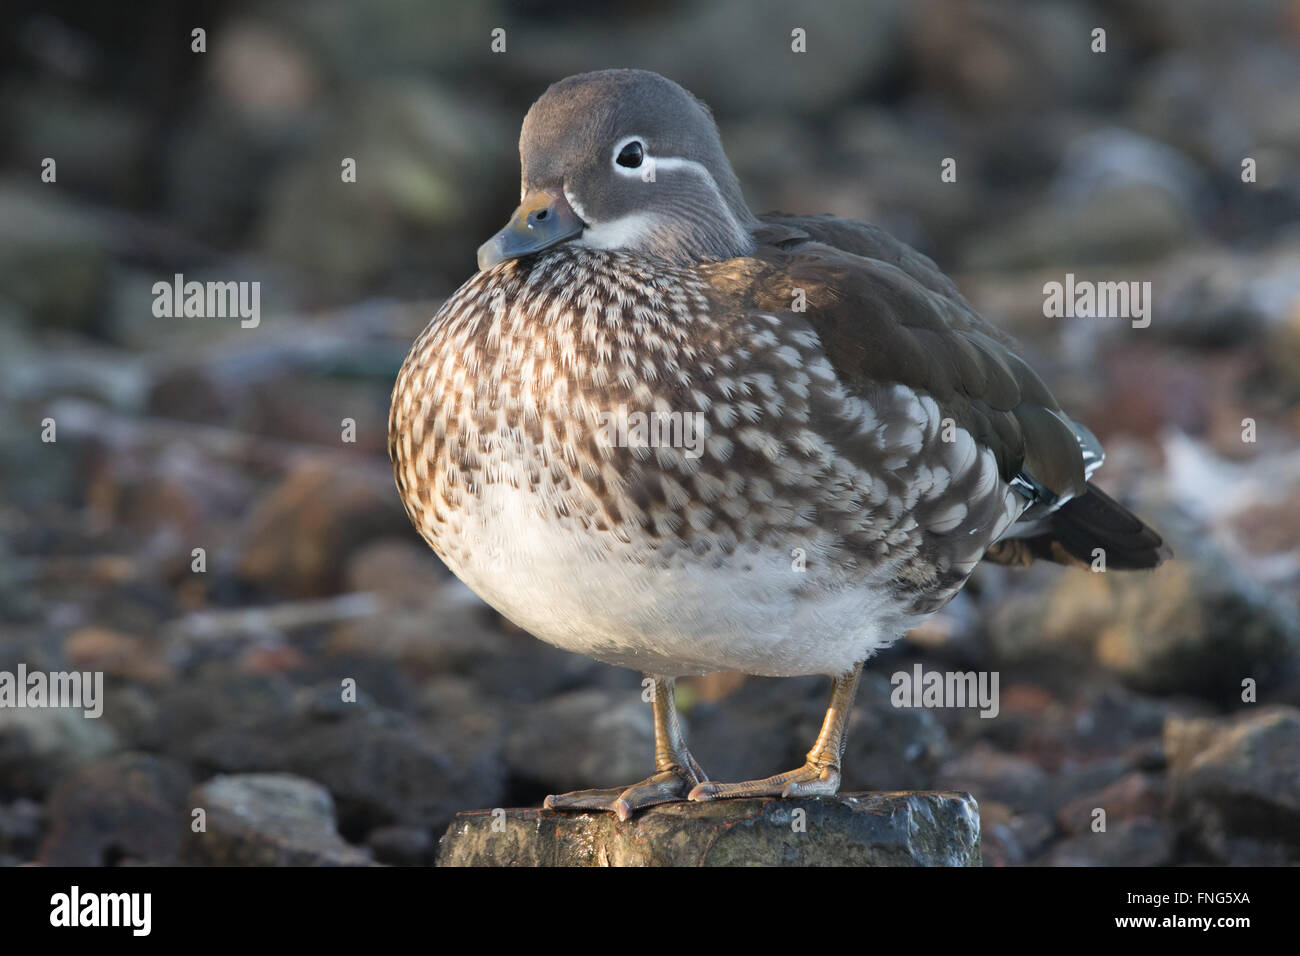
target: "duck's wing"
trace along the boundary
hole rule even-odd
[[[926,547],[938,564],[964,568],[974,543],[993,560],[1020,563],[1037,557],[1069,563],[1092,562],[1096,546],[1105,549],[1110,567],[1153,567],[1168,553],[1156,533],[1087,482],[1104,457],[1096,437],[1065,414],[1039,377],[1018,354],[1010,337],[979,316],[931,260],[873,225],[832,217],[765,216],[754,232],[759,246],[752,257],[718,265],[718,280],[741,307],[756,314],[777,315],[793,330],[811,331],[846,398],[841,409],[823,408],[830,429],[835,418],[855,413],[876,419],[874,435],[859,435],[844,447],[870,470],[893,472],[925,533]],[[954,523],[951,517],[965,509],[964,519]]]

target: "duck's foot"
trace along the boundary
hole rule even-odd
[[[544,807],[551,810],[609,811],[615,814],[621,822],[627,820],[638,810],[667,803],[685,801],[689,791],[702,778],[676,767],[659,771],[646,779],[630,786],[577,791],[546,797]]]
[[[833,679],[831,698],[819,736],[802,767],[763,779],[736,783],[724,783],[702,780],[689,791],[688,800],[696,801],[763,796],[798,797],[836,795],[841,781],[840,763],[845,743],[845,731],[863,665],[859,662],[849,674]]]
[[[839,767],[822,766],[809,762],[801,768],[762,779],[735,783],[724,783],[712,781],[701,782],[690,791],[686,798],[692,801],[707,801],[721,799],[766,796],[795,797],[833,795],[838,792],[840,781]]]

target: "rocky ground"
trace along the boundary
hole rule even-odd
[[[753,205],[872,218],[937,258],[981,310],[1016,334],[1057,397],[1107,445],[1100,483],[1166,534],[1178,559],[1152,575],[986,567],[942,614],[870,665],[850,727],[844,791],[964,790],[979,800],[984,865],[1300,863],[1300,16],[1294,3],[1145,0],[1141,3],[825,3],[801,15],[815,64],[789,54],[784,4],[682,4],[613,21],[543,16],[541,4],[323,3],[213,6],[208,53],[196,58],[169,4],[140,4],[138,30],[97,13],[16,23],[0,109],[8,143],[0,186],[0,668],[104,671],[104,715],[0,708],[0,863],[428,863],[456,811],[537,806],[548,792],[635,780],[647,771],[652,727],[636,675],[553,650],[504,623],[447,573],[407,525],[386,465],[388,391],[404,352],[445,295],[472,271],[474,248],[503,222],[518,191],[513,143],[524,107],[551,79],[616,62],[661,69],[710,101]],[[827,682],[707,676],[681,688],[694,751],[713,777],[735,780],[794,767],[817,733]],[[150,285],[181,270],[194,278],[262,280],[262,322],[154,318]],[[1044,318],[1042,287],[1065,276],[1153,283],[1153,322]],[[923,668],[998,672],[1000,713],[893,707],[889,676]],[[338,184],[338,156],[358,158],[358,183]],[[1091,54],[1086,37],[1097,23],[1108,28],[1108,53]],[[489,54],[489,32],[508,25],[508,53]],[[37,181],[45,156],[58,157],[57,183]],[[957,182],[940,182],[941,158],[957,158]],[[1257,181],[1241,182],[1243,158],[1256,160]]]

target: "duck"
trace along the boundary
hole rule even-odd
[[[863,665],[952,601],[981,561],[1020,566],[1037,561],[1121,571],[1155,568],[1171,554],[1158,533],[1090,481],[1105,457],[1096,436],[1065,412],[1007,334],[980,316],[933,261],[873,224],[832,216],[751,212],[708,106],[669,78],[644,70],[614,69],[573,75],[550,86],[524,116],[520,138],[521,200],[506,225],[477,248],[478,271],[448,298],[405,357],[392,393],[388,443],[398,493],[416,530],[452,572],[507,620],[553,646],[641,673],[654,727],[653,771],[643,781],[547,796],[548,810],[611,812],[624,821],[641,809],[679,801],[833,796],[839,791],[846,734]],[[832,681],[826,716],[802,767],[743,782],[712,781],[690,751],[675,697],[676,680],[719,670],[771,677],[823,675]]]

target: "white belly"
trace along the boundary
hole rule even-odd
[[[807,571],[796,572],[790,549],[742,550],[716,561],[684,551],[656,564],[646,564],[641,553],[611,537],[596,538],[574,524],[544,519],[536,497],[502,483],[486,487],[473,507],[457,516],[460,541],[470,544],[447,562],[467,585],[510,620],[547,643],[610,663],[672,677],[727,669],[766,676],[839,675],[897,639],[919,619],[907,617],[890,595],[883,572],[874,580],[846,579],[831,562],[810,561]],[[794,542],[814,553],[817,542]]]

